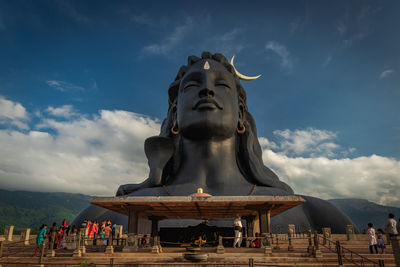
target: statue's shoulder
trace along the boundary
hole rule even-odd
[[[279,188],[263,186],[257,186],[253,188],[252,187],[252,191],[251,195],[259,195],[276,196],[291,196],[295,194],[291,193]]]
[[[128,196],[168,196],[168,194],[164,187],[150,187],[146,188],[142,188],[135,191],[127,195]]]
[[[345,231],[346,225],[354,225],[350,218],[330,202],[319,198],[309,196],[301,195],[306,201],[303,205],[303,209],[316,228],[330,227],[333,233],[342,233]],[[357,228],[355,226],[356,232],[358,232]]]

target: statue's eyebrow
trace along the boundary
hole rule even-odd
[[[186,74],[182,81],[182,83],[185,83],[191,80],[194,80],[199,81],[201,77],[202,73],[197,71],[195,71],[188,73],[188,74],[187,76]]]

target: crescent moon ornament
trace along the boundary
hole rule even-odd
[[[237,71],[235,67],[233,61],[234,63],[234,57],[236,56],[232,56],[230,63],[233,67],[237,76],[239,77],[239,79],[246,81],[251,81],[256,79],[260,77],[262,75],[254,76],[247,76],[242,74]]]

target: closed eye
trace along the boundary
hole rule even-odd
[[[217,81],[215,84],[216,87],[222,87],[229,88],[230,90],[230,88],[229,84],[223,81]]]
[[[199,85],[199,83],[194,81],[189,81],[189,82],[185,84],[184,88],[185,90],[190,88],[193,87],[198,87]]]

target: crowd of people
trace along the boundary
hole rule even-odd
[[[66,241],[67,242],[75,241],[78,229],[73,225],[67,225],[65,218],[58,228],[55,222],[53,224],[49,229],[45,223],[39,229],[36,239],[36,244],[37,246],[34,255],[35,256],[46,238],[49,240],[48,245],[50,249],[52,245],[54,249],[65,248]],[[384,239],[385,231],[389,237],[400,235],[400,220],[396,222],[394,214],[390,213],[384,230],[379,228],[376,232],[372,223],[368,223],[368,228],[367,232],[369,243],[369,249],[371,254],[376,253],[384,254],[386,246]],[[103,221],[100,223],[96,221],[84,220],[79,229],[85,229],[85,236],[91,239],[99,239],[103,240],[103,244],[107,246],[109,237],[115,238],[116,232],[116,224],[112,224],[110,220]],[[242,228],[243,228],[240,216],[238,215],[235,219],[233,225],[235,235],[233,247],[240,247],[242,242]],[[252,247],[260,247],[260,234],[256,232],[256,237],[251,244]],[[145,235],[140,242],[140,246],[144,247],[148,244],[147,235]]]
[[[89,237],[91,239],[104,239],[104,244],[107,245],[108,240],[110,237],[115,238],[116,228],[116,224],[112,224],[110,220],[107,220],[100,223],[96,221],[84,220],[81,226],[81,228],[87,229],[85,231],[85,235]]]
[[[377,254],[379,253],[384,254],[386,247],[386,245],[383,236],[384,238],[385,231],[380,228],[375,231],[375,230],[372,223],[368,223],[368,228],[367,232],[369,243],[369,249],[371,254],[375,253]],[[387,222],[385,226],[385,230],[389,238],[393,236],[395,236],[399,235],[400,231],[400,219],[396,222],[394,214],[390,213],[388,216],[388,218]],[[379,250],[381,252],[378,252],[378,248]]]
[[[77,239],[78,228],[74,225],[67,225],[65,218],[59,226],[54,222],[50,229],[45,223],[40,227],[36,239],[36,247],[35,251],[34,256],[36,256],[45,239],[48,239],[48,248],[50,249],[52,245],[54,249],[65,248],[69,248],[67,244],[71,244],[72,247],[77,245],[74,243]],[[104,221],[101,224],[96,221],[84,220],[79,229],[85,229],[85,236],[90,239],[102,239],[105,245],[107,245],[109,237],[111,237],[114,239],[116,231],[116,224],[112,225],[110,220]]]
[[[59,227],[57,225],[54,221],[52,227],[48,228],[46,224],[43,224],[39,229],[36,239],[36,244],[37,246],[34,255],[35,256],[45,239],[48,238],[48,246],[50,249],[52,245],[54,249],[56,249],[64,247],[68,237],[76,236],[77,230],[76,226],[67,225],[65,218]]]

